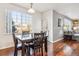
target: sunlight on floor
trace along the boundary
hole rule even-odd
[[[63,49],[64,55],[69,56],[71,55],[74,49],[68,45],[65,45]]]

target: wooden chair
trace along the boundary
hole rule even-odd
[[[33,49],[33,54],[34,56],[37,55],[38,52],[40,54],[41,51],[43,57],[43,42],[42,37],[38,37],[34,39],[34,44],[29,46]]]
[[[42,57],[43,55],[43,51],[44,47],[46,52],[48,50],[45,48],[47,44],[46,41],[47,37],[46,39],[45,32],[40,32],[42,33],[34,33],[34,37],[39,39],[39,40],[43,41],[40,43],[38,43],[43,45],[39,47],[43,48],[41,49],[42,51],[41,50],[42,53]],[[38,38],[38,37],[39,37],[40,38]],[[46,43],[46,44],[45,45],[45,43]]]
[[[14,51],[14,56],[17,56],[18,54],[18,50],[22,50],[22,44],[20,44],[19,45],[18,40],[15,36],[15,33],[12,33],[14,42],[14,48],[15,46]],[[24,47],[25,51],[26,53],[26,48],[29,47],[25,45],[25,49]]]
[[[34,37],[42,37],[43,43],[43,50],[44,48],[47,53],[47,40],[48,36],[46,36],[46,32],[42,32],[40,33],[34,33]]]
[[[43,37],[44,35],[44,33],[34,33],[34,37],[36,38],[39,37]]]
[[[15,26],[12,26],[12,33],[14,44],[14,56],[17,56],[18,54],[18,50],[22,50],[22,43],[19,44],[18,39],[17,37],[16,39],[15,33],[16,29]],[[29,45],[25,44],[25,48],[24,49],[26,54],[26,49],[27,49]],[[13,22],[12,23],[13,25]]]
[[[28,46],[29,54],[30,56],[30,49],[32,48],[34,55],[33,53],[34,57],[37,53],[37,51],[40,55],[40,51],[42,56],[43,56],[43,43],[45,48],[46,46],[45,50],[47,51],[47,46],[46,48],[47,44],[45,38],[46,40],[47,38],[45,35],[44,37],[44,33],[34,33],[34,37],[33,42],[29,43],[29,48]],[[44,44],[45,42],[46,44]]]
[[[44,36],[43,39],[43,41],[45,52],[47,52],[47,40],[48,36]]]

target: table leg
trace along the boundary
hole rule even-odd
[[[30,47],[28,47],[28,51],[27,52],[29,57],[30,55]]]
[[[43,45],[41,49],[42,55],[43,57]]]
[[[22,56],[26,55],[25,54],[25,46],[23,42],[22,44]]]
[[[47,37],[45,40],[45,44],[44,42],[45,46],[45,52],[47,52]]]

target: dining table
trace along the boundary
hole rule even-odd
[[[25,47],[25,43],[28,43],[26,44],[31,43],[33,42],[35,38],[32,36],[26,36],[20,35],[16,35],[16,37],[22,44],[22,56],[26,55],[25,54],[25,50],[24,49]],[[47,52],[47,39],[44,39],[45,43],[44,41],[45,45],[44,43],[45,48],[45,52]],[[28,54],[30,57],[30,48],[28,48]]]

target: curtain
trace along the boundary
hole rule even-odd
[[[12,34],[12,21],[11,12],[8,12],[7,10],[6,21],[6,33],[10,34],[11,32]]]

